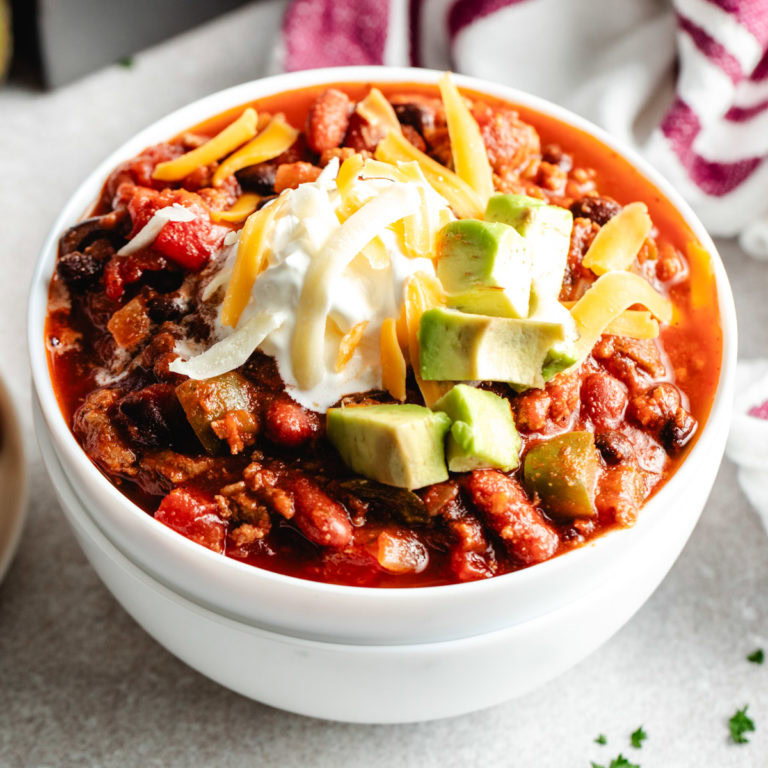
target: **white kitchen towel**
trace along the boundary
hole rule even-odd
[[[768,258],[768,0],[293,0],[286,13],[278,54],[278,67],[289,71],[324,66],[359,64],[411,65],[447,69],[508,84],[555,101],[587,117],[638,149],[686,196],[713,235],[740,235],[744,248],[757,257]]]
[[[768,360],[744,360],[739,363],[737,374],[734,418],[728,442],[727,451],[728,457],[739,466],[739,479],[746,495],[760,514],[768,532]]]

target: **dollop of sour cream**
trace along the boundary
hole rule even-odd
[[[332,166],[318,180],[290,192],[282,212],[276,220],[267,267],[254,282],[250,300],[237,326],[242,325],[257,313],[267,312],[282,318],[279,327],[269,333],[259,346],[262,351],[275,358],[281,376],[291,397],[307,408],[323,412],[345,395],[381,388],[380,341],[382,322],[389,317],[397,317],[401,311],[405,284],[411,275],[420,272],[435,276],[434,262],[426,258],[411,258],[404,251],[395,232],[387,228],[378,234],[388,257],[386,266],[374,267],[362,252],[355,257],[332,286],[330,307],[322,352],[324,367],[322,379],[310,389],[300,389],[292,368],[291,343],[296,327],[296,315],[309,265],[315,256],[317,245],[340,226],[335,210],[339,203],[339,194],[334,181],[337,166]],[[353,356],[340,372],[335,370],[341,337],[362,321],[367,323]],[[384,179],[359,179],[355,183],[354,193],[362,195],[380,192],[394,184],[405,184]],[[430,189],[436,205],[448,207],[446,202]],[[230,332],[219,323],[216,332],[221,338]]]

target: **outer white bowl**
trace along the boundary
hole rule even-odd
[[[75,529],[84,531],[87,517],[93,525],[78,536],[104,581],[143,625],[179,656],[226,685],[282,707],[332,718],[388,721],[431,718],[476,708],[519,693],[571,665],[604,640],[640,606],[672,565],[698,519],[721,460],[730,418],[736,353],[736,325],[732,294],[715,246],[689,207],[659,174],[596,127],[560,107],[512,89],[459,76],[457,84],[542,112],[590,133],[631,162],[672,203],[713,258],[724,339],[721,377],[709,419],[690,453],[673,478],[646,504],[634,528],[613,532],[584,547],[534,567],[481,582],[417,589],[369,589],[323,584],[275,574],[218,555],[183,538],[136,507],[103,477],[77,444],[59,410],[49,376],[44,345],[44,325],[49,280],[55,264],[58,236],[89,209],[109,171],[119,162],[217,112],[273,93],[328,82],[436,82],[439,73],[427,70],[353,67],[288,74],[244,84],[209,96],[165,117],[133,138],[104,161],[76,191],[54,225],[43,248],[32,285],[29,309],[29,345],[34,384],[40,405],[39,434],[63,468],[63,474],[51,472],[59,493],[64,496],[63,475],[78,501],[66,505]],[[223,660],[206,657],[188,632],[173,636],[171,612],[140,610],[139,587],[133,594],[117,565],[115,551],[131,562],[152,586],[151,595],[162,595],[197,617],[216,615],[219,625],[265,638],[255,630],[341,648],[363,645],[377,647],[440,643],[440,648],[459,647],[443,641],[474,638],[520,632],[531,641],[514,649],[520,656],[520,686],[499,671],[510,663],[508,655],[492,673],[504,679],[500,690],[491,692],[475,677],[475,695],[463,694],[466,706],[450,709],[444,683],[428,693],[425,711],[410,712],[400,697],[385,704],[372,702],[380,693],[371,688],[357,718],[338,701],[319,701],[310,709],[289,698],[283,700],[213,668]],[[549,648],[551,627],[540,629],[559,614],[571,616],[556,633],[578,633],[574,607],[583,612],[581,623],[595,623],[594,634],[562,662],[543,663],[538,644]],[[624,591],[622,599],[603,598],[611,617],[597,622],[589,613],[591,598],[614,588]],[[400,687],[408,684],[409,665],[391,664],[382,684]],[[466,654],[486,654],[481,645]]]

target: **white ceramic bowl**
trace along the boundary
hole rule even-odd
[[[724,339],[722,373],[709,419],[677,474],[645,506],[634,528],[611,533],[582,548],[529,569],[479,582],[411,590],[354,588],[299,580],[246,565],[203,549],[144,514],[103,477],[79,447],[62,417],[49,378],[43,339],[48,283],[55,263],[58,236],[90,208],[111,168],[146,147],[223,110],[273,93],[328,82],[436,82],[439,73],[425,70],[356,67],[296,73],[255,81],[204,98],[155,123],[107,158],[78,189],[55,223],[39,260],[29,300],[29,344],[34,384],[40,405],[39,438],[49,443],[49,470],[63,499],[67,492],[77,501],[64,502],[84,548],[105,582],[140,623],[178,655],[206,674],[241,692],[299,712],[334,718],[374,721],[426,719],[486,706],[532,687],[579,660],[603,641],[637,609],[663,578],[686,541],[703,508],[723,452],[731,409],[737,338],[731,289],[713,243],[684,200],[636,155],[620,146],[596,127],[555,105],[512,89],[463,77],[457,84],[534,109],[593,135],[628,160],[679,210],[692,232],[713,256]],[[435,648],[434,659],[451,647],[467,663],[488,652],[481,639],[507,649],[495,673],[501,678],[499,690],[468,677],[458,706],[445,691],[445,684],[414,697],[421,705],[417,713],[403,706],[402,698],[378,700],[380,691],[357,693],[355,711],[324,695],[303,705],[298,693],[280,698],[221,670],[222,660],[197,648],[191,633],[175,633],[171,611],[148,610],[161,596],[192,616],[215,616],[221,636],[236,628],[250,637],[291,644],[300,641],[366,659],[388,671],[381,685],[407,687],[411,666],[393,652],[358,656],[349,647]],[[570,637],[583,631],[584,640],[573,645],[576,650],[550,662],[537,648],[550,647],[552,625],[561,620],[556,637]],[[126,561],[142,574],[145,590],[123,577]],[[498,669],[510,664],[509,652],[514,650],[520,686]],[[597,604],[611,614],[596,621],[593,612]],[[64,472],[53,472],[54,458]]]

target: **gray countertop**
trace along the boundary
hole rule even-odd
[[[0,367],[19,405],[29,447],[31,495],[28,520],[16,559],[0,589],[0,766],[318,766],[343,765],[449,767],[487,765],[545,768],[608,763],[619,752],[644,767],[768,766],[768,666],[749,665],[744,656],[759,646],[768,646],[768,539],[736,483],[734,467],[725,462],[698,528],[668,578],[630,623],[592,657],[538,691],[516,701],[454,720],[403,726],[360,726],[326,723],[280,712],[233,694],[187,668],[145,634],[106,591],[82,555],[63,518],[33,440],[25,343],[26,290],[38,249],[56,213],[92,166],[133,132],[170,110],[211,91],[255,77],[264,70],[270,51],[258,41],[269,40],[279,15],[279,2],[245,8],[139,56],[133,69],[112,67],[57,92],[44,95],[12,85],[0,93],[0,217],[3,240],[0,262],[6,289],[3,295]],[[768,266],[747,259],[733,243],[724,242],[721,249],[735,290],[744,356],[768,356]],[[758,728],[747,746],[729,744],[727,718],[747,702]],[[629,747],[628,734],[642,723],[650,737],[641,751]],[[607,747],[592,743],[600,732],[609,737]]]

